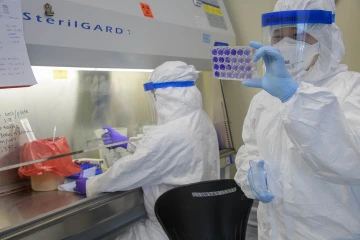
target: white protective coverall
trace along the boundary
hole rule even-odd
[[[249,198],[254,198],[247,179],[250,160],[265,160],[265,168],[268,173],[268,185],[275,197],[271,203],[267,204],[260,203],[258,209],[258,227],[259,240],[271,239],[278,240],[341,240],[360,239],[360,73],[349,72],[346,65],[339,64],[345,52],[341,33],[335,23],[331,25],[313,25],[308,32],[320,42],[320,54],[316,63],[303,78],[297,91],[293,97],[284,103],[263,90],[252,99],[243,128],[243,139],[245,144],[240,148],[236,158],[237,172],[235,179]],[[335,4],[333,0],[278,0],[274,11],[301,10],[310,10],[317,9],[335,11]]]
[[[220,175],[218,140],[215,129],[210,119],[202,109],[202,99],[201,94],[196,86],[179,88],[170,87],[155,90],[156,100],[155,106],[158,116],[158,126],[151,128],[137,146],[133,155],[126,156],[118,160],[108,171],[103,174],[88,180],[86,187],[88,197],[104,192],[124,191],[142,187],[144,194],[144,202],[149,219],[134,224],[122,235],[117,239],[146,240],[157,240],[168,239],[157,219],[154,212],[154,205],[159,196],[165,192],[177,186],[203,181],[219,179]],[[167,62],[156,68],[149,80],[154,83],[196,80],[198,76],[194,67],[181,62]],[[128,149],[132,150],[135,146],[129,144]]]

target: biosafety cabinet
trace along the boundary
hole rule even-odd
[[[208,4],[192,0],[178,1],[170,1],[152,0],[142,3],[138,1],[126,0],[119,1],[115,0],[98,1],[94,0],[49,1],[41,0],[23,0],[23,19],[25,31],[25,36],[32,65],[40,66],[83,67],[104,68],[153,69],[165,61],[178,60],[195,65],[198,70],[203,71],[212,69],[209,63],[209,49],[215,42],[231,44],[235,44],[235,36],[222,0],[208,0]],[[51,4],[50,17],[44,15],[46,2]]]
[[[221,82],[211,77],[210,48],[215,44],[235,44],[235,36],[222,0],[197,1],[193,0],[149,0],[142,2],[131,0],[61,0],[21,0],[21,7],[24,36],[31,65],[38,85],[25,88],[0,89],[0,239],[104,239],[114,236],[126,226],[146,216],[141,189],[102,195],[92,198],[86,198],[73,193],[57,191],[41,192],[31,191],[28,179],[19,179],[20,155],[21,148],[29,139],[20,120],[27,118],[36,139],[43,139],[64,136],[69,144],[72,159],[103,159],[109,153],[107,149],[98,144],[103,126],[108,125],[129,136],[142,136],[154,124],[143,87],[154,68],[166,61],[182,61],[194,65],[199,72],[199,78],[196,84],[202,94],[204,110],[212,120],[218,135],[223,178],[229,175],[226,166],[233,164],[234,152]],[[115,154],[124,155],[129,153],[120,150]]]

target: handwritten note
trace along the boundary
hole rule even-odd
[[[20,145],[20,136],[26,134],[26,130],[22,129],[19,123],[19,119],[21,119],[29,115],[29,111],[26,109],[16,109],[4,112],[0,112],[0,155],[8,152],[14,150],[19,149]]]
[[[21,0],[0,0],[0,87],[30,86],[36,84],[36,81],[32,71],[27,51],[23,34],[23,30],[21,6]]]

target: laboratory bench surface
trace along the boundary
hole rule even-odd
[[[146,213],[143,202],[143,194],[142,189],[136,189],[131,191],[103,194],[89,198],[75,193],[58,191],[40,192],[34,192],[29,187],[21,190],[4,195],[0,195],[0,240],[5,239],[24,239],[28,240],[51,239],[107,239],[107,236],[112,236],[134,222],[146,217]],[[257,223],[252,223],[253,219],[250,216],[246,240],[257,240]],[[254,206],[255,213],[256,215],[256,206]]]
[[[0,239],[87,239],[100,238],[111,232],[128,225],[142,218],[146,217],[146,212],[143,203],[143,194],[141,189],[136,189],[131,191],[103,194],[90,198],[77,194],[69,192],[54,191],[44,192],[34,192],[30,188],[26,188],[19,191],[4,195],[0,195]]]

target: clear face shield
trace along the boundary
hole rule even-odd
[[[151,116],[152,120],[152,124],[157,124],[158,117],[156,108],[155,103],[156,105],[156,99],[155,90],[145,91],[147,101]]]
[[[315,10],[301,10],[297,11],[286,11],[267,13],[262,15],[262,26],[263,45],[270,45],[279,49],[283,56],[285,61],[285,65],[292,77],[299,83],[305,75],[314,68],[319,61],[325,66],[329,66],[330,65],[325,63],[331,59],[324,57],[328,55],[325,51],[331,52],[331,40],[329,38],[325,48],[315,36],[322,36],[322,30],[330,26],[334,21],[335,16],[331,11]]]
[[[149,82],[144,84],[144,91],[146,92],[146,96],[149,107],[151,114],[153,123],[157,125],[158,115],[156,107],[156,100],[157,102],[155,90],[158,89],[172,87],[177,88],[190,87],[195,86],[195,82],[191,80],[188,81],[181,81],[167,82],[157,83]]]

